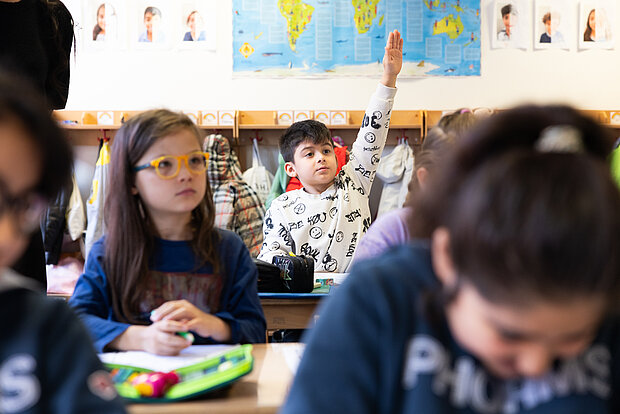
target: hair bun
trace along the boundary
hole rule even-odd
[[[577,153],[584,152],[584,149],[581,132],[575,127],[568,125],[555,125],[546,128],[542,131],[538,139],[535,144],[535,150],[542,152],[566,152]]]

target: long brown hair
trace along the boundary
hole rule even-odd
[[[110,287],[113,309],[117,320],[129,323],[145,323],[139,316],[139,302],[144,296],[146,278],[157,232],[139,196],[132,193],[135,182],[135,173],[133,169],[145,152],[159,139],[182,130],[188,130],[194,133],[199,144],[201,136],[197,128],[186,115],[162,109],[147,111],[133,117],[122,126],[116,135],[113,143],[109,169],[110,191],[106,199],[104,214],[107,228],[106,233],[104,267]],[[191,224],[194,231],[193,238],[190,242],[197,258],[196,269],[207,263],[212,263],[215,274],[220,271],[220,263],[217,250],[218,234],[214,229],[215,210],[210,187],[205,173],[206,189],[203,200],[192,212]]]

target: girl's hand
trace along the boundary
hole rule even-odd
[[[402,52],[403,48],[403,40],[398,30],[389,33],[385,49],[385,54],[383,60],[384,71],[383,72],[383,77],[381,83],[389,87],[395,87],[396,79],[402,68],[402,64],[403,56]]]
[[[149,326],[133,325],[129,326],[124,332],[108,344],[109,348],[120,351],[127,351],[136,350],[145,351],[160,355],[176,355],[183,349],[191,345],[191,343],[180,336],[176,335],[176,332],[183,331],[185,328],[182,323],[170,320],[171,321],[159,321],[154,323]]]
[[[222,320],[210,314],[205,313],[186,300],[180,300],[176,301],[170,301],[163,304],[152,312],[151,319],[153,322],[160,321],[177,321],[184,327],[183,331],[193,331],[203,337],[210,337],[219,342],[225,342],[229,340],[231,336],[230,327]]]
[[[176,334],[177,332],[186,330],[182,324],[176,321],[170,320],[164,320],[155,322],[142,330],[141,337],[142,347],[145,351],[160,355],[168,355],[166,356],[177,355],[182,350],[191,345],[191,342]]]

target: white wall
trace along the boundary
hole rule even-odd
[[[110,109],[139,110],[163,105],[175,109],[304,109],[311,108],[350,109],[363,109],[378,79],[359,78],[326,80],[232,79],[232,0],[217,0],[218,25],[217,52],[178,51],[158,52],[128,51],[104,55],[79,50],[72,74],[70,94],[67,109],[76,110]],[[480,77],[402,79],[398,83],[399,90],[394,109],[448,109],[460,107],[506,107],[525,102],[563,102],[585,109],[620,109],[620,52],[599,50],[577,51],[577,38],[571,40],[571,51],[533,51],[531,40],[528,50],[491,50],[489,31],[491,20],[492,0],[482,0],[482,73]],[[565,0],[566,7],[574,7],[576,28],[578,0]],[[529,4],[533,9],[533,0],[527,0]],[[614,32],[618,36],[620,32],[616,26]]]

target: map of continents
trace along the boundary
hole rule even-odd
[[[376,75],[381,73],[381,64],[387,33],[395,28],[402,33],[404,40],[404,65],[400,76],[480,76],[480,0],[233,0],[233,71],[236,76],[282,77],[287,76],[325,76]]]

